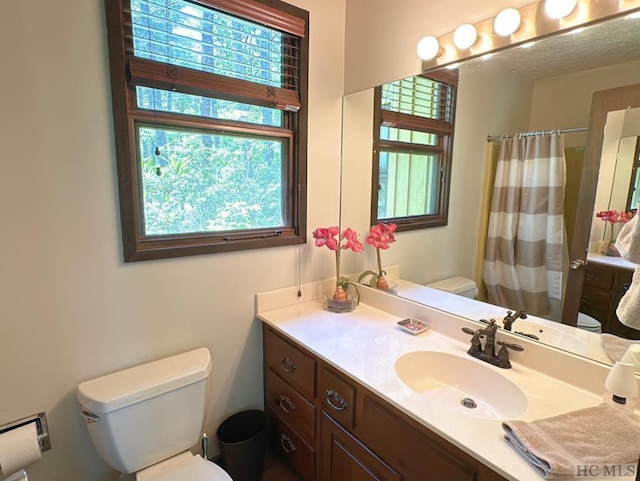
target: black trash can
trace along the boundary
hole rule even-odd
[[[267,424],[267,416],[263,410],[248,410],[234,414],[221,423],[217,431],[217,437],[220,447],[223,467],[234,481],[261,481],[266,446]]]

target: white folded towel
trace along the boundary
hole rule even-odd
[[[632,278],[632,282],[629,288],[620,301],[616,311],[617,316],[621,323],[633,329],[640,330],[640,267],[636,267]],[[616,241],[616,246],[622,257],[635,264],[640,264],[640,225],[637,214],[628,223],[624,225]]]

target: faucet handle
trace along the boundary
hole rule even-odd
[[[511,349],[515,351],[524,351],[524,347],[518,344],[505,342],[506,341],[497,341],[497,345],[498,344],[505,347],[506,348]]]
[[[474,335],[475,333],[475,331],[468,327],[462,327],[461,330],[466,333],[470,335]]]
[[[511,368],[512,366],[509,357],[508,349],[511,349],[515,351],[523,351],[524,349],[523,347],[517,344],[504,342],[505,341],[497,341],[497,344],[501,345],[500,349],[497,356],[497,363],[498,367],[505,368]]]

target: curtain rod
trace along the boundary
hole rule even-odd
[[[557,129],[542,131],[535,131],[525,132],[518,134],[514,134],[498,136],[487,136],[487,141],[498,141],[504,139],[512,138],[518,136],[527,137],[531,136],[544,135],[556,133],[560,134],[563,133],[568,133],[583,132],[588,130],[588,127],[583,127],[579,128]]]

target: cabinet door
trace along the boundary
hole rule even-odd
[[[340,426],[331,419],[327,414],[323,412],[321,422],[321,469],[320,480],[325,481],[401,481],[402,477],[378,458]]]
[[[359,435],[364,443],[374,452],[395,468],[402,471],[405,481],[475,481],[479,478],[476,471],[464,454],[436,435],[426,435],[405,422],[397,415],[369,396],[365,396],[363,407],[362,424],[358,420]]]

